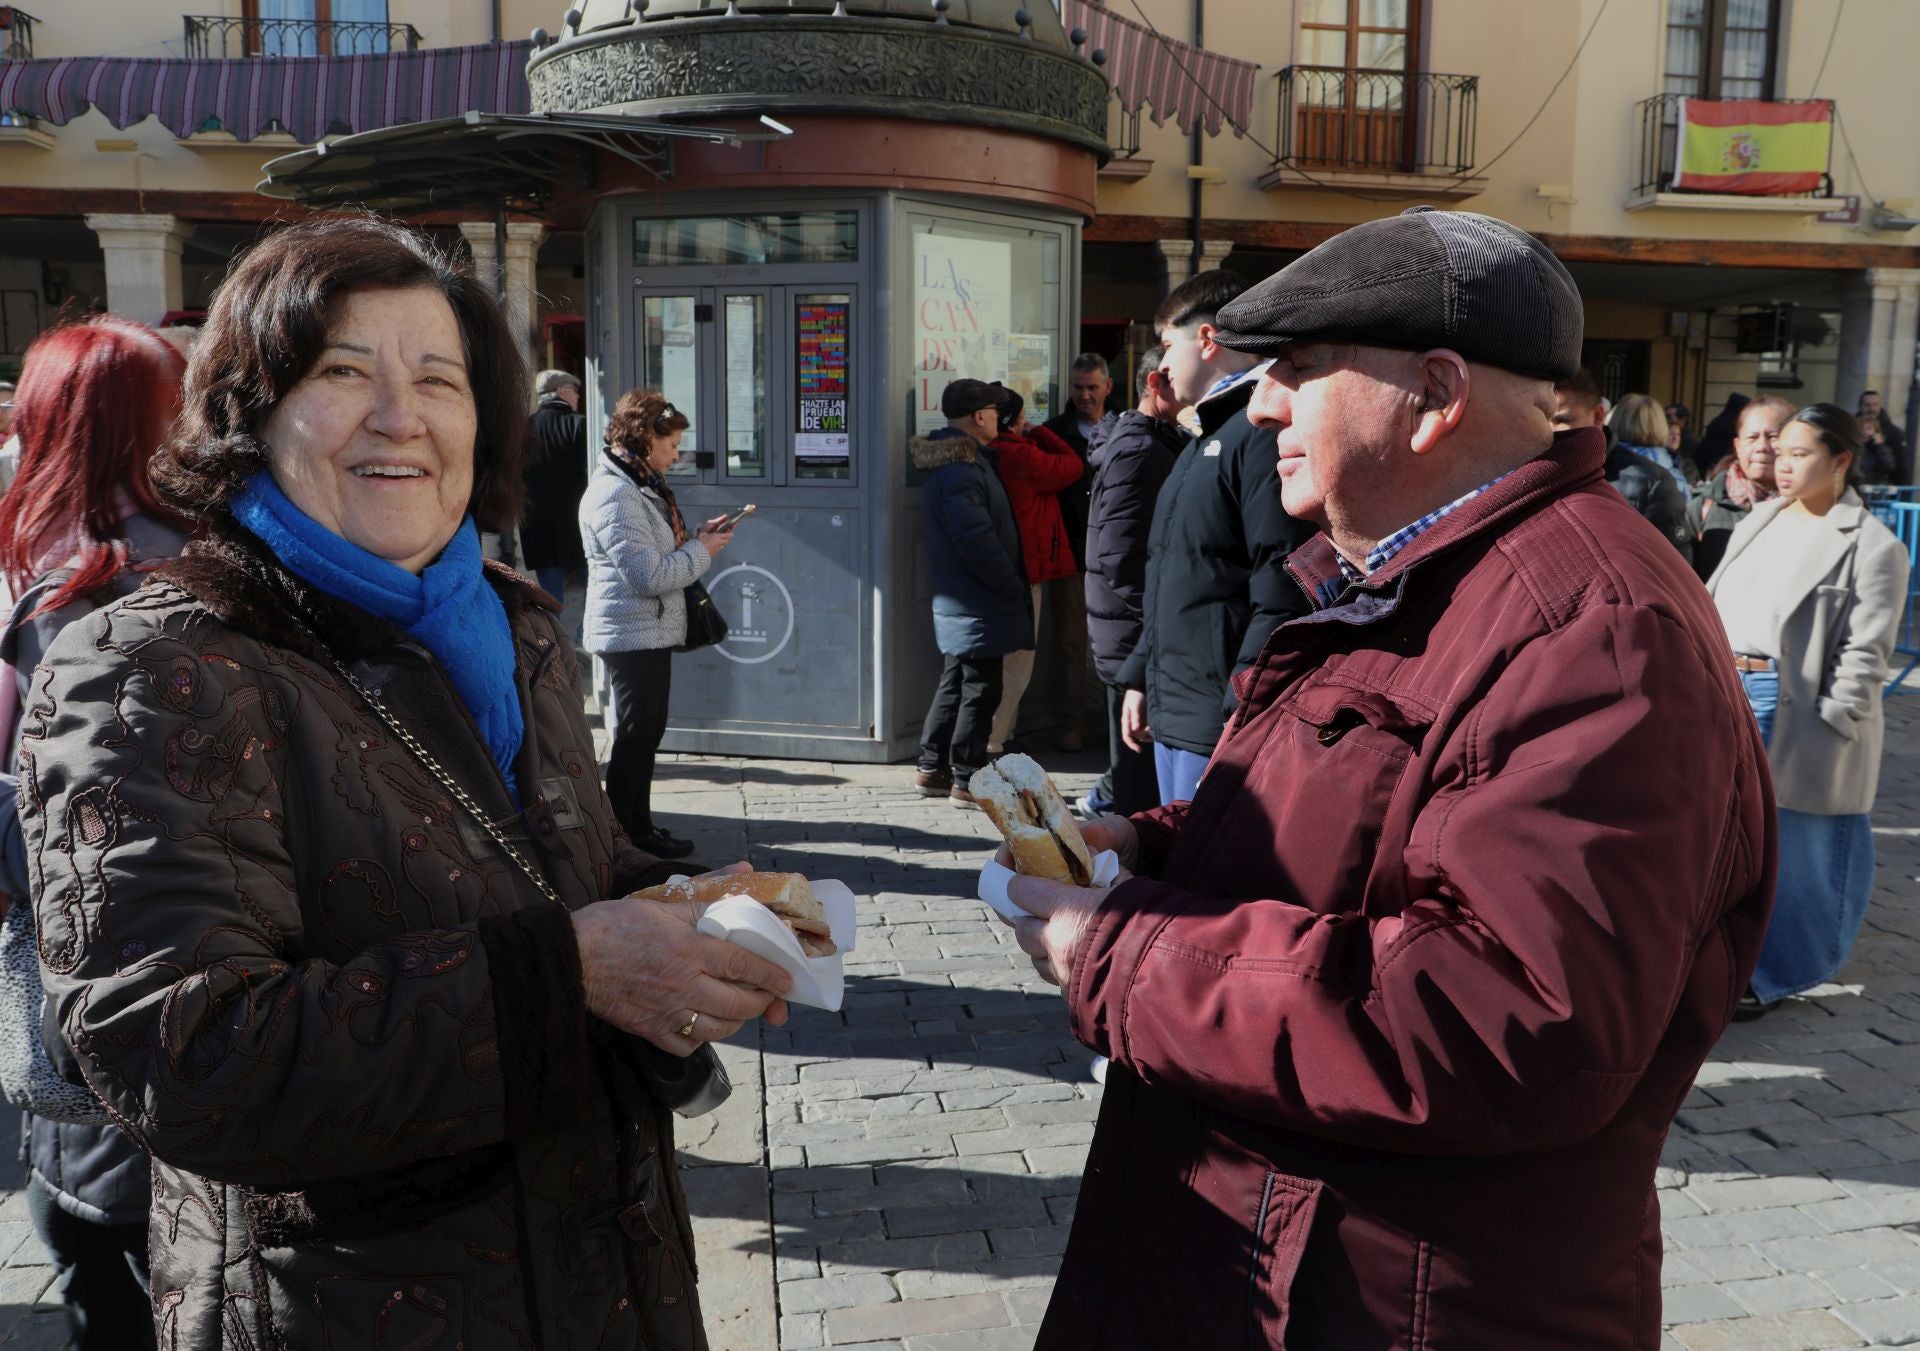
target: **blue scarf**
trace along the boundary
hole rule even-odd
[[[466,517],[438,559],[416,576],[333,533],[302,512],[263,469],[231,501],[235,517],[266,544],[290,571],[324,592],[389,621],[423,643],[445,668],[455,689],[476,722],[516,804],[520,799],[511,765],[524,739],[524,719],[514,678],[516,664],[511,628],[503,602],[485,578],[478,533],[471,517]]]

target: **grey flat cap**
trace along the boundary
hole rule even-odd
[[[541,371],[535,377],[535,396],[542,397],[556,393],[565,388],[582,388],[582,381],[565,370],[550,369]]]
[[[1218,313],[1216,340],[1231,349],[1271,358],[1293,344],[1315,341],[1350,341],[1420,350],[1448,348],[1471,360],[1543,379],[1563,380],[1580,369],[1584,316],[1578,289],[1560,259],[1530,234],[1490,216],[1420,207],[1345,230],[1238,297]]]

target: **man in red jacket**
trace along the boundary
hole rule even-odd
[[[1241,702],[1192,801],[1087,828],[1132,871],[1107,893],[1016,878],[1020,944],[1067,994],[1075,1036],[1112,1062],[1068,1250],[1039,1341],[1042,1350],[1251,1346],[1338,1351],[1366,1348],[1651,1348],[1660,1341],[1660,1230],[1653,1176],[1670,1120],[1744,990],[1770,911],[1776,837],[1765,753],[1739,692],[1712,604],[1677,552],[1603,481],[1600,431],[1551,431],[1552,383],[1578,368],[1583,312],[1571,277],[1538,240],[1489,217],[1422,209],[1346,230],[1221,311],[1219,342],[1273,360],[1249,409],[1276,431],[1285,509],[1321,527],[1288,566],[1317,609],[1278,628],[1237,686]]]

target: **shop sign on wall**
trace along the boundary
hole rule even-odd
[[[849,302],[838,299],[802,299],[797,306],[797,415],[796,459],[812,465],[845,465],[850,457],[850,434],[848,410]]]
[[[922,435],[947,425],[940,409],[940,394],[948,382],[962,377],[992,382],[1008,379],[1012,246],[1007,242],[918,233],[914,234],[914,324],[916,395],[916,431]]]

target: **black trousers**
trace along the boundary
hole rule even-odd
[[[1098,786],[1101,795],[1112,803],[1110,810],[1123,815],[1149,810],[1161,804],[1154,756],[1150,746],[1146,751],[1135,751],[1127,745],[1122,735],[1122,711],[1126,690],[1124,686],[1106,685],[1106,702],[1110,760],[1109,769]]]
[[[938,686],[923,726],[918,766],[923,771],[950,767],[957,783],[985,765],[992,720],[1002,694],[1002,658],[946,657]]]
[[[630,837],[637,839],[655,830],[651,814],[651,788],[658,748],[667,724],[672,652],[668,649],[602,653],[612,694],[612,736],[606,772],[606,786],[614,814]]]
[[[64,1300],[71,1347],[79,1351],[138,1351],[156,1346],[155,1322],[148,1290],[148,1225],[103,1225],[79,1219],[60,1207],[49,1190],[35,1178],[28,1178],[27,1203],[34,1228],[52,1256],[57,1273],[56,1284]]]

